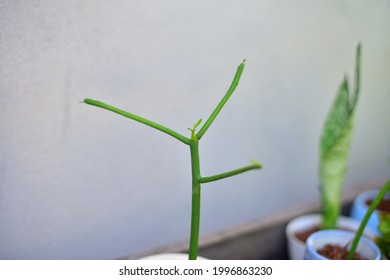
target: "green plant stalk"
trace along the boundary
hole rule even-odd
[[[123,116],[151,127],[163,132],[171,136],[188,145],[190,140],[186,137],[164,126],[147,119],[134,114],[128,112],[113,106],[107,104],[100,101],[89,99],[84,99],[83,102],[89,105],[90,105],[102,108]]]
[[[253,164],[247,166],[230,171],[215,175],[206,177],[201,177],[200,180],[201,183],[207,183],[212,182],[226,178],[233,176],[252,170],[257,169],[261,169],[262,167],[261,165]]]
[[[196,136],[200,140],[210,126],[224,106],[233,93],[236,88],[238,84],[244,68],[246,59],[238,66],[237,70],[230,87],[225,95],[212,113],[209,117],[208,119],[199,131]]]
[[[347,259],[350,260],[352,259],[354,255],[361,237],[366,226],[372,214],[378,205],[385,195],[390,189],[390,180],[387,181],[387,182],[379,192],[375,199],[374,200],[371,204],[361,222],[353,240],[348,254]]]
[[[196,260],[198,253],[198,244],[199,236],[200,220],[201,188],[200,177],[201,179],[200,171],[199,148],[199,143],[198,139],[194,139],[190,141],[191,164],[192,172],[192,196],[191,219],[190,237],[189,252],[189,260]]]
[[[99,101],[90,99],[85,99],[83,102],[87,104],[108,110],[146,125],[163,132],[175,138],[190,147],[192,178],[192,196],[191,219],[189,254],[189,259],[193,260],[197,259],[198,251],[199,232],[200,222],[201,188],[201,183],[206,183],[222,179],[255,169],[260,169],[262,168],[261,164],[253,160],[253,164],[248,166],[212,176],[202,178],[200,170],[199,149],[199,140],[204,134],[215,119],[234,91],[237,86],[244,68],[245,59],[239,66],[237,70],[232,83],[227,92],[203,126],[197,134],[195,132],[196,128],[201,124],[201,119],[190,129],[192,137],[188,138],[162,125],[147,119],[120,109]]]

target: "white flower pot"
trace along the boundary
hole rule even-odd
[[[295,235],[296,233],[320,224],[321,220],[321,214],[312,214],[308,215],[300,216],[290,221],[287,226],[285,231],[287,238],[288,253],[291,260],[302,260],[304,256],[305,247],[305,243],[298,239]],[[340,216],[338,220],[338,227],[344,229],[348,229],[352,231],[356,231],[359,226],[359,222],[349,217]],[[370,238],[374,238],[374,233],[366,228],[364,234]]]
[[[147,256],[139,259],[142,260],[188,260],[188,254],[178,253],[164,253],[162,254],[158,254]],[[208,259],[198,256],[197,260],[206,260]]]
[[[353,240],[355,233],[342,230],[322,230],[312,234],[307,240],[304,256],[304,260],[330,260],[317,252],[317,250],[321,248],[327,244],[336,245],[343,247]],[[370,260],[381,260],[381,254],[379,249],[377,245],[370,239],[362,236],[357,247],[356,252],[358,252],[363,259]]]

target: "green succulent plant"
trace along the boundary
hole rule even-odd
[[[139,116],[96,100],[86,99],[83,102],[90,105],[102,108],[146,125],[165,133],[173,137],[186,145],[190,148],[192,175],[192,199],[191,222],[189,253],[189,259],[193,260],[198,258],[198,248],[201,200],[201,185],[236,175],[250,170],[261,169],[262,165],[254,159],[250,165],[223,173],[207,177],[201,176],[200,162],[199,157],[199,142],[231,96],[235,90],[238,84],[245,65],[245,59],[238,67],[232,83],[227,92],[198,132],[195,132],[202,122],[201,118],[192,127],[187,129],[191,132],[190,137],[186,137],[175,131],[167,127]]]

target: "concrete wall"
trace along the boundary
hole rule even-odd
[[[318,142],[322,124],[344,73],[353,78],[355,48],[359,40],[363,46],[362,92],[357,112],[348,172],[345,183],[346,189],[389,177],[390,137],[390,34],[389,1],[179,1],[104,1],[100,0],[68,1],[25,1],[7,0],[0,4],[0,259],[111,259],[187,239],[189,231],[191,185],[189,147],[164,134],[106,111],[78,103],[87,97],[104,101],[151,119],[187,135],[187,129],[200,118],[206,119],[227,90],[237,66],[246,57],[246,67],[237,90],[202,140],[200,147],[202,175],[210,175],[245,165],[250,158],[256,158],[264,164],[264,169],[208,185],[203,187],[201,235],[239,225],[297,205],[318,198]]]

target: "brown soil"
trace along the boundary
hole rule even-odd
[[[348,251],[347,249],[338,245],[336,245],[326,244],[325,246],[317,250],[318,253],[327,258],[331,260],[345,260],[347,259]],[[354,260],[361,260],[363,259],[359,253],[355,252],[353,259]]]
[[[376,209],[383,212],[388,213],[390,213],[390,199],[382,199],[380,203],[379,204]],[[365,202],[367,206],[370,206],[373,201],[374,200],[368,200]]]
[[[298,239],[304,243],[305,243],[308,237],[315,232],[316,232],[320,230],[320,227],[318,226],[314,226],[312,227],[302,231],[296,232],[295,235]]]

